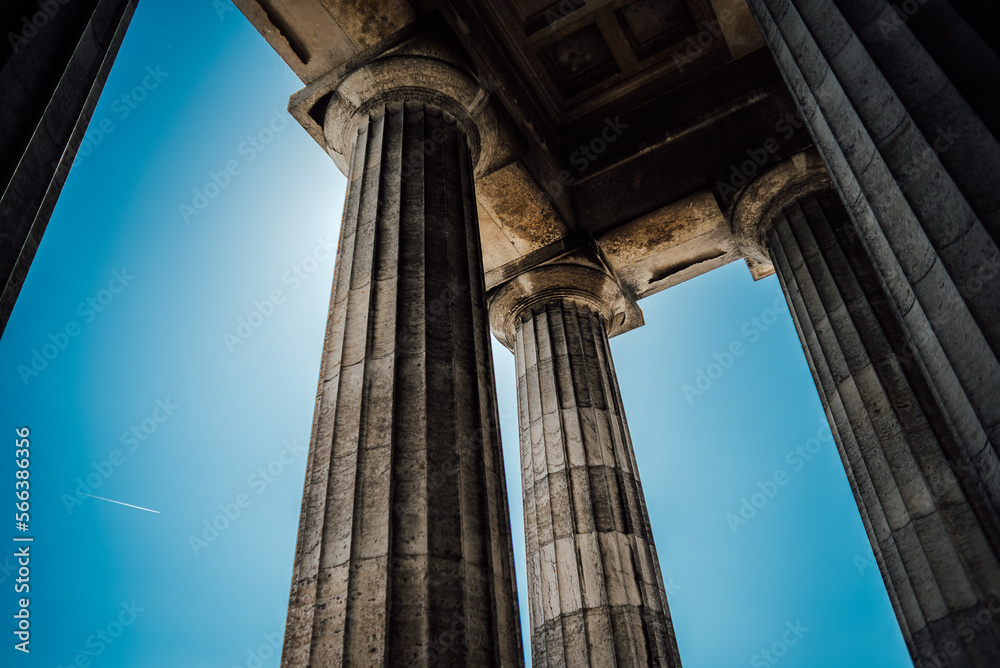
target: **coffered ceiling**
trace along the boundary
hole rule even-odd
[[[476,182],[487,284],[493,285],[582,244],[597,244],[636,297],[643,297],[741,257],[723,213],[728,205],[718,186],[754,150],[775,137],[775,123],[796,110],[744,0],[233,0],[307,86],[291,103],[291,112],[322,146],[327,81],[405,35],[428,30],[457,44],[514,134],[520,153]],[[810,146],[809,134],[800,129],[766,156],[770,164]]]

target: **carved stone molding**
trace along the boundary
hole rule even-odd
[[[766,239],[772,225],[773,216],[784,209],[800,197],[834,189],[833,185],[820,156],[815,150],[811,149],[797,154],[768,170],[746,186],[734,200],[728,215],[734,237],[741,251],[752,265],[771,265],[771,259],[767,250]]]
[[[383,106],[399,102],[427,104],[439,108],[452,118],[467,136],[476,176],[483,174],[494,161],[499,143],[497,118],[488,94],[468,72],[452,63],[424,55],[402,54],[379,58],[347,74],[334,89],[326,113],[324,132],[328,150],[336,154],[335,159],[347,156],[360,127],[370,115],[379,113]],[[424,140],[423,151],[433,151],[436,139],[431,135]]]
[[[610,273],[595,266],[580,264],[555,263],[539,266],[517,276],[496,290],[489,299],[490,321],[492,331],[503,345],[513,350],[517,325],[523,317],[533,309],[554,302],[575,303],[589,308],[599,315],[610,337],[643,325],[642,313],[637,304]]]

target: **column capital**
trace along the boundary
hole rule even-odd
[[[494,334],[503,345],[513,350],[518,323],[535,309],[551,303],[570,303],[590,309],[599,315],[609,337],[629,331],[644,324],[642,313],[637,303],[609,271],[597,265],[574,263],[555,263],[537,266],[515,277],[492,292],[489,299],[490,326]]]
[[[433,24],[402,31],[384,42],[385,46],[376,52],[364,52],[341,67],[322,76],[291,98],[289,106],[292,112],[322,142],[338,167],[346,174],[354,140],[363,124],[373,115],[380,115],[384,106],[408,103],[425,104],[439,109],[463,131],[468,140],[474,171],[477,178],[504,165],[515,157],[519,144],[508,127],[502,123],[491,100],[489,89],[480,81],[459,48],[443,30]],[[432,136],[425,141],[436,142]]]
[[[770,168],[750,183],[738,194],[729,210],[729,218],[734,239],[744,256],[752,263],[770,265],[772,261],[767,250],[766,240],[774,215],[802,196],[832,190],[833,186],[821,157],[815,149],[810,149],[794,155]]]

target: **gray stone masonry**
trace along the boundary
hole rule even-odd
[[[516,362],[532,652],[532,665],[542,667],[658,666],[676,668],[681,665],[610,348],[606,323],[615,317],[608,301],[599,297],[615,284],[592,268],[549,266],[528,273],[549,275],[539,280],[523,279],[491,299],[491,318],[501,339],[513,344]],[[552,275],[565,274],[561,289]],[[506,323],[513,320],[513,342]]]
[[[844,212],[830,204],[802,203],[778,216],[768,246],[786,289],[844,456],[876,552],[914,661],[920,666],[1000,666],[1000,577],[996,559],[1000,552],[1000,324],[1000,146],[994,133],[996,115],[971,88],[961,65],[974,53],[986,87],[1000,69],[997,56],[946,2],[914,3],[913,22],[884,0],[748,0],[766,40],[823,159]],[[937,17],[942,30],[928,30],[931,17]],[[825,226],[839,231],[835,245]]]
[[[516,666],[523,665],[510,535],[473,184],[473,163],[466,133],[448,114],[414,95],[407,101],[393,102],[362,119],[354,145],[309,457],[282,663],[283,668],[311,666]]]
[[[994,542],[998,524],[988,497],[989,485],[967,451],[944,428],[924,378],[908,354],[900,326],[894,321],[885,295],[835,193],[828,191],[800,197],[771,218],[768,244],[875,555],[891,601],[917,668],[947,665],[983,668],[1000,665],[1000,567]]]

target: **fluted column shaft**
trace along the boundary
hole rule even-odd
[[[825,245],[817,226],[797,227],[790,215],[771,237],[771,253],[797,313],[798,325],[842,445],[869,530],[910,649],[918,665],[1000,666],[998,565],[1000,550],[1000,273],[1000,161],[996,110],[983,93],[1000,73],[999,58],[944,0],[890,6],[885,0],[748,0],[778,65],[802,113],[847,213],[836,225],[838,245]],[[846,274],[837,272],[825,249],[839,247],[873,315],[854,314],[850,288],[838,284],[845,306],[827,300],[816,272],[829,268],[837,283]],[[863,348],[880,383],[856,379],[845,397],[843,384],[864,366]],[[898,419],[913,462],[892,455],[900,436],[889,427]],[[810,229],[822,252],[811,253],[799,231]],[[851,343],[845,336],[848,311],[858,332]],[[969,619],[989,603],[980,624],[970,627]],[[863,456],[866,451],[885,460],[881,469]],[[816,299],[806,298],[814,281]]]
[[[532,665],[540,667],[681,666],[608,339],[607,326],[608,308],[596,308],[583,293],[585,281],[577,282],[543,296],[529,293],[513,325],[512,341],[516,362],[532,652]],[[503,307],[502,300],[493,300],[490,311]]]
[[[940,0],[932,0],[928,9],[947,20],[940,31],[926,31],[926,15],[914,22],[919,37],[885,0],[748,0],[770,48],[802,112],[851,220],[851,229],[891,309],[936,406],[937,422],[967,455],[994,512],[1000,507],[1000,357],[1000,146],[989,128],[994,121],[980,116],[983,106],[979,97],[968,102],[948,76],[959,69],[949,47],[960,38],[979,54],[983,73],[996,72],[996,56]]]
[[[990,479],[982,474],[996,465],[991,461],[984,467],[978,456],[995,457],[991,449],[984,453],[970,452],[948,427],[923,369],[914,358],[904,330],[892,308],[892,302],[840,202],[832,191],[800,197],[771,216],[767,245],[786,296],[891,601],[917,668],[944,666],[1000,666],[1000,569],[997,514],[991,500]]]
[[[338,252],[308,464],[282,666],[523,666],[508,513],[501,453],[473,180],[474,161],[465,129],[434,105],[421,101],[402,101],[371,109],[359,123],[350,160],[349,185]]]

